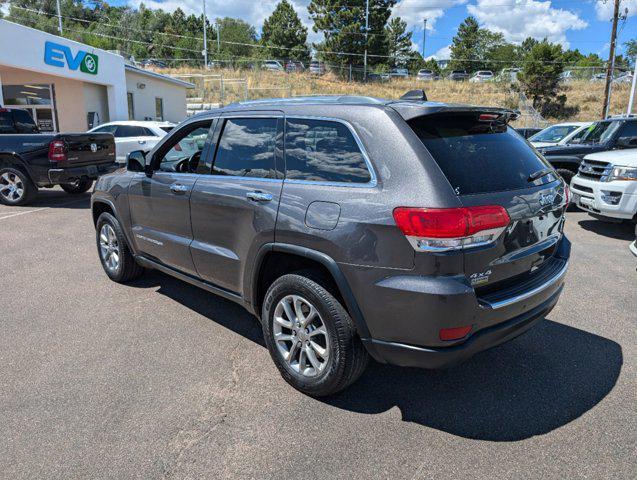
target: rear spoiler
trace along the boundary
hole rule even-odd
[[[413,90],[408,92],[397,101],[386,104],[396,111],[402,116],[404,120],[408,121],[414,118],[433,114],[474,113],[486,117],[480,121],[490,121],[500,123],[507,123],[516,119],[520,116],[520,112],[514,110],[503,108],[478,106],[459,104],[450,104],[435,102],[428,102],[424,90]],[[491,116],[493,118],[485,118]]]

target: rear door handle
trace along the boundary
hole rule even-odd
[[[183,194],[189,191],[191,187],[177,183],[170,185],[170,189],[173,193],[178,194]]]
[[[250,192],[246,193],[246,197],[250,200],[254,201],[255,202],[268,202],[272,200],[273,198],[272,194],[267,193],[258,191],[252,191],[254,192]]]

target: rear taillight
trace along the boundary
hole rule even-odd
[[[54,140],[50,142],[49,147],[48,157],[51,162],[62,162],[67,160],[67,147],[64,141],[58,140]]]
[[[439,331],[439,336],[440,340],[447,341],[462,339],[468,335],[472,328],[470,324],[469,326],[465,326],[452,328],[444,328]]]
[[[416,250],[429,251],[444,251],[464,248],[487,244],[493,242],[504,230],[511,220],[505,208],[497,206],[480,206],[443,209],[437,209],[402,207],[396,208],[393,213],[396,224],[407,237]]]

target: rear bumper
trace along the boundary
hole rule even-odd
[[[553,309],[559,298],[563,287],[561,283],[558,290],[553,293],[551,297],[540,305],[514,318],[484,329],[473,335],[462,344],[449,347],[432,348],[422,347],[399,343],[371,339],[364,342],[369,352],[377,361],[405,367],[414,367],[430,369],[448,368],[463,362],[477,353],[489,349],[513,339],[527,331],[543,319]]]
[[[428,368],[441,368],[461,362],[478,352],[505,342],[529,329],[552,309],[558,300],[562,290],[570,256],[570,241],[563,235],[551,260],[546,262],[545,267],[525,280],[490,293],[482,293],[473,288],[464,275],[419,276],[411,274],[387,277],[387,271],[379,273],[382,277],[365,281],[366,285],[360,290],[361,281],[354,282],[353,287],[356,298],[366,298],[365,302],[359,303],[370,334],[364,341],[370,353],[377,361],[405,366],[414,366]],[[447,341],[440,339],[440,330],[472,326],[468,336],[457,340]],[[365,269],[358,272],[360,276],[373,275],[375,269]]]
[[[113,172],[122,167],[115,162],[96,165],[90,165],[79,167],[52,169],[48,169],[48,178],[50,183],[55,185],[60,184],[71,183],[84,178],[96,179],[100,176]]]

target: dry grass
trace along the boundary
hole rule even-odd
[[[225,79],[244,79],[248,82],[224,82],[223,100],[218,78],[208,77],[202,91],[202,78],[193,77],[188,80],[198,85],[190,96],[203,98],[205,102],[220,102],[225,104],[246,99],[253,99],[310,95],[330,95],[339,94],[362,95],[386,98],[397,98],[408,90],[419,88],[424,88],[430,100],[445,102],[517,108],[517,96],[511,93],[506,85],[498,83],[484,83],[454,82],[446,80],[431,82],[419,82],[413,78],[370,83],[347,82],[329,73],[323,76],[313,76],[306,73],[294,73],[286,74],[266,71],[234,70],[229,69],[209,71],[189,69],[168,69],[161,73],[182,75],[219,74]],[[592,120],[600,118],[601,114],[604,84],[585,81],[575,81],[564,86],[564,92],[568,96],[567,106],[579,106],[579,112],[569,120]],[[613,87],[610,114],[624,113],[628,103],[630,84],[621,84]]]

